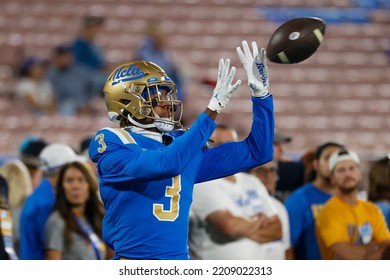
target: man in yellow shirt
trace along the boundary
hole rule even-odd
[[[332,154],[329,159],[329,169],[331,173],[331,182],[335,187],[336,191],[336,195],[330,199],[323,207],[316,220],[316,231],[321,253],[323,259],[380,259],[386,245],[390,244],[390,233],[387,227],[383,216],[378,207],[373,203],[359,199],[357,195],[358,188],[362,181],[362,174],[360,166],[360,160],[355,152],[344,149],[340,149]]]

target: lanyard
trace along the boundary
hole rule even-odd
[[[81,230],[87,235],[90,242],[95,253],[97,260],[101,260],[100,251],[99,253],[99,248],[101,248],[101,244],[102,245],[99,238],[98,237],[93,231],[91,227],[85,223],[83,223],[77,218],[76,217],[76,221]]]
[[[12,218],[11,213],[9,210],[3,209],[0,208],[0,225],[1,233],[2,235],[5,248],[4,248],[6,252],[11,260],[18,260],[18,258],[15,252],[13,247],[12,226]]]

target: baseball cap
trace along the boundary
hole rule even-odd
[[[29,136],[21,141],[19,150],[21,155],[26,155],[31,156],[38,157],[41,152],[48,144],[45,140],[39,137],[33,136]]]
[[[356,152],[342,148],[342,149],[339,150],[335,152],[330,156],[329,161],[329,170],[332,172],[335,167],[337,163],[348,160],[351,160],[358,164],[359,166],[360,162],[359,158]]]
[[[23,74],[27,74],[30,69],[34,66],[38,65],[42,65],[44,64],[44,60],[38,57],[34,56],[29,56],[31,57],[26,57],[23,61],[21,65],[21,71]]]
[[[278,133],[274,133],[274,142],[275,144],[279,144],[291,142],[292,138],[289,136],[282,134]]]
[[[68,163],[76,161],[86,162],[86,157],[78,155],[75,152],[71,147],[65,144],[61,143],[53,143],[44,148],[41,153],[39,157],[42,163],[41,168],[45,172],[52,171],[63,166]]]

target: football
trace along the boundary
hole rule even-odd
[[[314,54],[322,42],[324,37],[326,24],[324,20],[314,17],[307,17],[303,18],[297,18],[287,21],[277,28],[271,36],[266,48],[266,52],[268,60],[275,63],[286,64],[292,64],[302,62]]]

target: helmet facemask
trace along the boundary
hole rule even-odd
[[[141,95],[144,100],[142,107],[141,106],[139,114],[142,118],[149,119],[153,119],[154,127],[158,128],[162,132],[167,132],[172,130],[176,127],[182,127],[180,122],[182,115],[182,104],[180,100],[178,100],[177,88],[171,84],[162,84],[164,83],[146,86],[142,94]],[[161,114],[169,114],[165,116]],[[158,112],[160,110],[160,115]]]
[[[151,62],[141,61],[136,61],[122,65],[114,70],[106,82],[104,89],[106,103],[110,120],[115,122],[120,120],[122,116],[135,126],[143,128],[156,128],[163,132],[170,131],[176,127],[182,127],[180,122],[182,115],[182,104],[178,97],[176,85],[165,73],[161,68]]]

